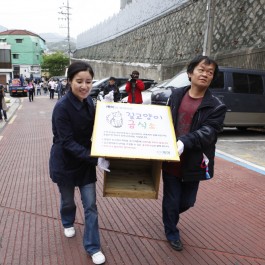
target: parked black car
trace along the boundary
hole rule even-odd
[[[186,71],[183,71],[179,73],[171,79],[165,84],[164,84],[163,88],[160,89],[153,92],[152,91],[151,100],[151,104],[162,105],[166,105],[168,99],[172,92],[172,89],[175,89],[180,87],[187,86],[191,83],[190,82],[188,79],[188,76]]]
[[[212,82],[209,87],[213,95],[223,102],[227,107],[227,111],[224,122],[224,127],[235,127],[240,130],[244,130],[250,127],[265,128],[265,71],[253,69],[244,69],[240,68],[219,66],[219,71],[217,77]],[[186,70],[178,74],[166,84],[166,88],[153,92],[151,98],[152,104],[163,105],[165,106],[173,90],[190,84]]]

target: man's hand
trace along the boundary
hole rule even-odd
[[[110,162],[104,158],[98,158],[98,167],[99,167],[103,170],[108,171],[106,172],[110,172],[109,168]]]
[[[179,156],[183,153],[184,149],[184,145],[182,141],[178,140],[177,142],[178,152]]]

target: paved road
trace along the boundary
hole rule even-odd
[[[182,253],[172,250],[165,238],[162,222],[162,180],[160,184],[158,200],[103,197],[103,172],[98,169],[97,198],[99,213],[99,223],[102,247],[107,259],[106,265],[237,265],[265,265],[265,232],[264,228],[265,212],[264,200],[265,188],[265,177],[260,174],[217,157],[216,164],[215,177],[209,181],[203,181],[200,185],[196,206],[182,215],[179,226],[184,247]],[[25,98],[21,98],[21,104],[11,118],[12,108],[9,112],[11,119],[0,133],[1,166],[0,187],[0,265],[92,265],[91,258],[87,256],[83,249],[82,242],[82,237],[84,226],[84,220],[79,193],[76,189],[77,214],[75,224],[77,232],[76,236],[70,239],[64,237],[59,212],[59,196],[57,186],[49,179],[48,161],[50,148],[52,140],[51,125],[51,113],[56,101],[43,96],[35,98],[32,104]]]
[[[225,128],[223,133],[219,137],[217,144],[217,150],[225,153],[239,158],[254,164],[261,167],[265,167],[265,130],[257,130],[253,129],[253,130],[240,131],[235,128]]]

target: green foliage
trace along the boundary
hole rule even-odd
[[[48,72],[49,74],[49,76],[60,76],[64,75],[65,71],[65,69],[69,64],[69,57],[67,57],[64,53],[60,52],[56,52],[56,53],[45,55],[43,55],[43,61],[41,65],[42,70]]]

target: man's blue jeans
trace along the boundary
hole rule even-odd
[[[167,240],[172,241],[179,240],[180,238],[179,230],[177,227],[179,220],[179,215],[190,208],[190,207],[194,206],[199,185],[199,182],[182,182],[181,179],[176,176],[170,175],[163,171],[163,184],[164,182],[163,191],[162,211],[164,227]]]
[[[100,251],[100,242],[98,222],[98,215],[96,201],[96,187],[95,183],[91,183],[83,186],[78,186],[81,194],[81,198],[84,210],[85,222],[84,232],[83,239],[83,244],[86,251],[91,255],[99,251]],[[74,200],[74,196],[75,186],[59,186],[59,190],[61,194],[61,202],[60,211],[63,227],[66,228],[72,227],[75,221],[76,211],[76,205]]]

